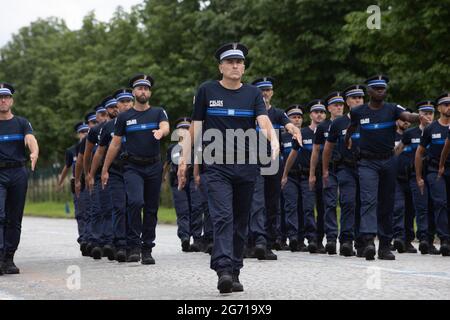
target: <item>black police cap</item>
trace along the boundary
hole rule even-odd
[[[7,83],[0,83],[0,95],[6,95],[11,96],[15,93],[15,89],[14,88],[11,84]]]
[[[439,96],[436,100],[436,105],[438,105],[446,103],[450,103],[450,93],[446,92],[448,93],[444,93]]]
[[[216,59],[220,62],[226,59],[240,59],[245,60],[247,55],[248,55],[249,50],[248,49],[245,45],[235,42],[237,43],[229,43],[222,46],[216,51],[215,55]]]
[[[366,87],[362,85],[352,85],[348,87],[343,91],[345,98],[354,97],[365,97]]]
[[[257,87],[261,89],[271,89],[273,88],[275,83],[275,79],[272,77],[268,76],[266,77],[262,77],[257,79],[252,82],[252,85]]]
[[[135,75],[130,79],[129,84],[129,85],[131,88],[135,88],[139,86],[146,86],[150,88],[154,87],[155,81],[152,76],[144,74],[145,73],[140,73]]]
[[[294,115],[298,115],[303,116],[304,113],[303,108],[304,110],[304,106],[300,104],[292,104],[294,105],[290,105],[285,111],[285,113],[289,116],[287,117]]]

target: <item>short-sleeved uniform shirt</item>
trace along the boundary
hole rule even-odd
[[[414,165],[416,151],[418,147],[420,144],[420,142],[423,132],[420,128],[421,127],[415,127],[409,129],[405,131],[401,140],[404,146],[404,150],[402,154],[408,157],[411,169]]]
[[[297,140],[292,140],[293,144],[292,148],[298,152],[299,152],[297,159],[298,159],[298,164],[300,168],[306,169],[310,168],[310,163],[313,146],[314,137],[315,133],[310,127],[306,127],[301,130],[302,137],[303,147],[301,147]]]
[[[321,148],[323,148],[329,136],[331,127],[333,121],[329,120],[325,120],[319,124],[315,133],[314,137],[314,141],[313,141],[315,145],[321,145]],[[332,154],[332,159],[335,160],[339,157],[338,150],[337,151],[334,147]]]
[[[77,155],[79,154],[84,155],[86,146],[87,136],[85,137],[81,140],[77,146]]]
[[[30,134],[33,134],[33,130],[30,122],[26,119],[15,115],[12,119],[8,120],[0,120],[0,161],[5,162],[23,162],[27,160],[25,149],[25,137]]]
[[[94,145],[93,153],[94,155],[97,149],[101,136],[102,131],[107,122],[103,122],[98,124],[90,130],[89,131],[87,138],[88,141]]]
[[[273,107],[271,107],[267,112],[273,126],[276,132],[279,139],[280,141],[281,139],[281,133],[285,126],[290,123],[290,119],[289,118],[283,110]],[[270,144],[267,144],[267,155],[270,156],[271,154],[271,149]],[[257,126],[257,130],[259,131],[260,130],[259,126]]]
[[[432,122],[428,127],[424,129],[423,134],[421,138],[420,145],[427,149],[427,156],[436,164],[435,166],[439,163],[441,154],[445,143],[445,141],[448,135],[449,127],[441,125],[438,120]],[[446,161],[446,166],[450,166],[450,160],[448,157]]]
[[[138,111],[133,108],[120,114],[119,115],[116,122],[114,134],[125,139],[123,139],[123,151],[128,153],[128,155],[149,158],[159,156],[161,152],[160,149],[160,141],[154,138],[153,130],[160,130],[160,122],[168,122],[168,116],[164,109],[159,107],[152,107],[145,111]]]
[[[65,156],[65,164],[66,168],[72,168],[72,174],[74,177],[75,173],[75,166],[77,159],[78,154],[76,152],[77,148],[77,144],[74,145],[70,147],[71,148],[66,149]]]
[[[340,117],[336,119],[332,122],[327,140],[331,143],[337,144],[334,149],[337,153],[335,160],[339,160],[344,159],[350,161],[357,161],[359,148],[359,142],[360,138],[359,125],[356,131],[352,135],[352,148],[349,150],[345,144],[345,138],[347,130],[351,123],[351,119],[347,116]],[[335,154],[332,155],[335,156]]]
[[[244,132],[251,129],[256,130],[256,117],[263,115],[268,115],[262,95],[261,91],[257,88],[251,85],[243,84],[241,88],[234,90],[227,89],[222,86],[219,81],[210,81],[201,85],[196,95],[194,105],[194,111],[192,117],[193,121],[204,121],[203,130],[215,129],[220,131],[223,137],[226,137],[226,130],[235,130],[242,129]],[[228,141],[224,138],[223,148],[226,153],[230,154],[240,152],[249,153],[250,147],[248,139],[242,144],[246,150],[237,150],[240,145],[234,141]],[[211,141],[204,141],[206,146],[215,140]]]
[[[368,104],[365,104],[352,109],[350,112],[352,126],[360,126],[360,150],[363,151],[373,153],[388,153],[393,151],[395,144],[396,122],[400,117],[401,113],[405,111],[405,109],[397,104],[389,103],[385,103],[381,109],[377,110],[371,109]]]
[[[411,166],[411,156],[412,150],[411,146],[407,146],[400,155],[398,155],[396,160],[397,162],[397,171],[398,175],[404,176],[409,173],[408,172]],[[403,140],[404,134],[399,134],[401,133],[396,132],[395,143],[396,146]]]

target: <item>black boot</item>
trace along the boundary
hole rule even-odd
[[[430,245],[429,254],[432,255],[439,255],[441,254],[440,250],[438,250],[434,244],[432,245]]]
[[[257,244],[255,247],[254,251],[255,255],[258,260],[266,260],[266,245],[261,244]]]
[[[195,240],[194,238],[194,242],[190,247],[190,251],[193,252],[200,252],[201,250],[202,244],[201,246],[200,240]]]
[[[114,246],[110,245],[105,245],[103,248],[103,256],[108,258],[109,261],[113,261],[117,260],[116,254],[116,250],[115,250]]]
[[[397,252],[401,254],[406,252],[406,245],[403,239],[396,238],[395,240],[394,238],[394,249],[398,251]],[[393,251],[392,249],[391,251]]]
[[[144,265],[155,265],[156,262],[152,256],[152,250],[147,248],[143,248],[145,249],[142,249],[142,262],[140,262]]]
[[[186,238],[181,240],[182,244],[181,243],[182,248],[182,252],[190,252],[190,239],[189,239]]]
[[[340,256],[349,257],[353,256],[354,254],[353,249],[353,245],[351,241],[345,241],[347,242],[343,242],[340,247]]]
[[[91,254],[93,259],[96,260],[101,260],[103,255],[103,251],[101,247],[100,246],[96,246],[92,249]]]
[[[127,254],[126,249],[122,249],[124,248],[117,250],[117,260],[119,263],[123,263],[127,261]]]
[[[378,252],[378,259],[383,260],[395,260],[395,255],[391,252],[389,243],[384,243],[380,242],[380,246]]]
[[[336,242],[332,241],[328,241],[330,242],[327,242],[325,249],[328,254],[331,255],[336,255],[336,253],[337,255]]]
[[[407,243],[406,241],[406,253],[411,253],[416,254],[418,252],[416,248],[412,245],[412,243],[408,241]]]
[[[375,244],[373,238],[368,238],[367,240],[366,238],[366,243],[363,251],[363,255],[366,259],[368,261],[374,260],[375,258],[376,251]]]
[[[273,261],[277,260],[277,256],[272,250],[267,248],[265,255],[265,260]]]
[[[86,247],[86,251],[87,257],[92,257],[92,250],[94,247],[95,246],[91,243],[88,243]]]
[[[449,240],[441,240],[440,252],[442,255],[443,256],[450,256],[450,247]]]
[[[419,246],[419,251],[424,255],[429,253],[429,242],[426,240],[421,240]]]
[[[318,241],[317,246],[317,253],[322,254],[326,254],[327,252],[322,242]]]
[[[128,254],[128,259],[127,261],[132,263],[135,262],[140,262],[141,260],[141,249],[139,248],[133,248],[132,250],[131,248],[129,255]]]
[[[317,253],[318,246],[316,241],[314,240],[310,240],[308,246],[308,250],[310,254],[314,254]]]
[[[298,251],[298,240],[295,238],[290,238],[289,241],[289,247],[292,252],[294,252]]]
[[[298,248],[298,250],[296,251],[303,252],[308,252],[308,249],[304,242],[305,241],[299,241]]]
[[[81,243],[80,246],[80,250],[82,254],[83,258],[84,257],[88,256],[87,249],[87,243]]]
[[[280,251],[281,251],[282,246],[280,238],[279,240],[278,238],[272,246],[273,250]]]
[[[20,274],[20,271],[14,263],[14,253],[6,253],[4,256],[3,264],[2,265],[3,273],[7,275]]]
[[[244,292],[244,288],[242,284],[240,283],[239,276],[238,274],[233,274],[233,280],[232,291],[235,292]]]
[[[220,293],[223,294],[232,293],[233,289],[233,277],[231,273],[227,272],[221,272],[223,273],[219,274],[218,285],[217,287]]]
[[[209,241],[208,241],[206,246],[205,247],[205,253],[210,254],[208,255],[212,255],[213,245],[213,241],[211,240]]]
[[[281,251],[291,251],[291,250],[290,246],[285,242],[287,241],[282,241],[281,246]]]

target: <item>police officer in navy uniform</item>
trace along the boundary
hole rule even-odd
[[[377,258],[387,260],[396,260],[390,249],[390,243],[393,237],[392,224],[392,214],[394,206],[394,200],[396,169],[394,156],[396,121],[399,119],[413,123],[419,122],[419,115],[406,112],[404,108],[396,104],[384,102],[387,94],[387,87],[390,79],[382,74],[371,78],[366,81],[368,94],[371,102],[350,110],[351,124],[347,131],[345,138],[347,147],[351,147],[351,137],[360,126],[360,155],[361,159],[359,163],[360,192],[361,202],[361,217],[360,234],[365,241],[363,253],[366,260],[373,260],[376,254],[375,241],[377,234],[380,242]]]
[[[304,230],[304,224],[302,202],[302,196],[300,184],[300,175],[298,157],[295,160],[294,164],[288,174],[288,179],[282,191],[284,202],[284,217],[286,228],[286,234],[289,240],[289,249],[293,252],[299,251],[303,252],[308,251],[304,242],[305,237]],[[303,106],[298,104],[291,105],[286,111],[286,114],[294,125],[301,129],[303,122]],[[288,132],[284,132],[281,137],[282,145],[282,151],[284,163],[283,169],[292,150],[293,146],[293,136]]]
[[[450,237],[448,211],[448,202],[450,190],[450,160],[448,156],[448,134],[450,123],[450,93],[444,93],[436,99],[436,104],[441,117],[428,126],[423,132],[419,148],[417,149],[415,162],[416,166],[416,177],[419,188],[424,194],[425,187],[425,183],[421,174],[422,165],[422,161],[421,157],[427,152],[428,156],[428,172],[426,179],[429,185],[431,198],[433,202],[434,216],[437,234],[440,240],[440,253],[444,256],[450,256],[450,245],[449,241]]]
[[[25,151],[26,146],[30,151],[31,168],[34,172],[39,153],[39,149],[37,141],[34,136],[31,124],[24,118],[16,116],[11,112],[14,102],[13,95],[15,91],[14,87],[7,83],[0,83],[0,265],[0,275],[7,274],[18,274],[21,272],[14,262],[14,256],[20,241],[22,220],[25,203],[28,184],[28,172],[25,166],[27,159]]]
[[[78,231],[79,236],[77,241],[80,245],[80,250],[84,256],[86,253],[87,242],[84,238],[85,234],[86,222],[86,214],[85,207],[84,203],[79,204],[79,200],[75,193],[75,178],[74,180],[75,172],[75,166],[77,158],[77,145],[87,134],[89,130],[88,125],[83,122],[78,122],[74,127],[74,129],[78,139],[78,143],[73,145],[65,151],[65,165],[60,175],[58,183],[58,189],[62,191],[63,184],[70,170],[72,171],[71,182],[71,189],[73,197],[74,208],[75,212],[75,217],[77,221]]]
[[[352,136],[352,149],[348,150],[344,142],[345,135],[350,124],[350,110],[364,104],[365,91],[365,87],[360,85],[352,85],[344,90],[343,94],[346,104],[349,108],[349,113],[334,120],[331,124],[327,141],[324,148],[322,161],[323,169],[323,183],[324,187],[328,185],[331,169],[336,176],[339,188],[339,201],[341,209],[340,228],[339,238],[340,246],[340,255],[347,257],[353,256],[353,240],[358,239],[360,202],[359,198],[359,177],[357,167],[359,147],[359,128]],[[361,243],[357,240],[355,244],[360,257],[362,256]]]
[[[207,82],[201,85],[196,96],[194,105],[193,124],[189,132],[191,139],[184,139],[182,156],[179,166],[179,188],[183,188],[186,183],[187,164],[186,159],[190,159],[191,147],[188,143],[193,143],[205,131],[205,135],[212,132],[221,133],[224,138],[223,151],[218,151],[210,157],[206,156],[209,144],[204,149],[205,172],[204,176],[207,184],[209,204],[209,211],[212,219],[214,231],[214,244],[211,262],[211,267],[218,275],[218,290],[222,293],[240,292],[245,290],[239,280],[240,271],[243,266],[244,247],[248,231],[249,215],[258,168],[257,162],[251,160],[248,152],[252,153],[254,146],[249,143],[240,144],[225,138],[227,130],[235,130],[235,133],[248,130],[256,136],[256,122],[270,141],[272,148],[272,160],[278,159],[279,150],[279,142],[268,115],[261,91],[255,87],[241,82],[245,69],[244,61],[249,49],[243,45],[236,42],[222,46],[216,53],[216,57],[219,62],[219,69],[222,74],[222,80]]]
[[[104,188],[109,192],[109,200],[112,206],[112,215],[110,220],[107,215],[103,220],[103,234],[104,238],[110,237],[112,233],[112,240],[109,240],[109,248],[105,251],[109,260],[116,260],[120,263],[124,263],[127,259],[127,215],[126,206],[127,200],[126,195],[125,184],[123,176],[123,163],[120,159],[120,154],[113,162],[109,171],[110,177],[108,185]],[[103,165],[105,155],[114,136],[115,122],[116,115],[114,114],[115,110],[112,106],[116,105],[118,113],[124,113],[133,107],[134,99],[131,89],[124,88],[116,91],[113,96],[109,97],[105,102],[105,106],[113,113],[109,117],[114,118],[104,124],[101,130],[97,148],[92,163],[90,171],[90,177],[94,177],[99,168]],[[91,179],[90,183],[94,183]]]
[[[308,241],[308,250],[311,254],[320,253],[325,253],[325,250],[319,250],[324,247],[319,245],[319,230],[318,225],[321,221],[316,221],[314,207],[318,212],[318,216],[323,215],[323,205],[321,195],[321,185],[311,189],[309,184],[310,172],[311,156],[313,148],[314,136],[318,125],[326,119],[326,111],[325,102],[319,98],[308,103],[307,107],[310,111],[311,122],[310,126],[306,127],[301,130],[302,140],[303,147],[298,140],[294,139],[291,152],[286,162],[282,179],[282,188],[284,189],[289,179],[289,174],[292,169],[299,171],[297,175],[298,179],[297,183],[300,189],[302,201],[305,236]],[[293,209],[286,213],[287,219],[294,220],[296,213]],[[290,240],[294,243],[296,239],[292,236]],[[297,163],[299,167],[294,167]]]
[[[250,216],[249,230],[252,240],[256,257],[260,260],[277,260],[277,256],[272,251],[272,249],[281,250],[281,232],[277,224],[280,218],[281,179],[282,173],[281,158],[279,160],[279,169],[275,174],[269,175],[261,175],[257,177]],[[297,138],[300,134],[300,130],[292,124],[283,110],[276,108],[271,105],[271,101],[274,94],[273,86],[275,80],[271,77],[265,77],[254,80],[252,84],[261,90],[269,117],[280,138],[280,129],[284,128]],[[268,153],[270,156],[270,149]]]
[[[109,169],[119,153],[124,142],[124,151],[121,156],[124,161],[124,177],[127,194],[127,207],[129,227],[127,242],[130,252],[128,259],[131,263],[140,261],[145,265],[152,265],[156,263],[152,255],[152,250],[155,246],[157,216],[162,178],[162,166],[160,146],[161,139],[170,134],[170,128],[166,111],[159,107],[153,107],[149,103],[152,93],[151,89],[154,85],[154,80],[151,76],[144,74],[138,74],[129,81],[135,97],[135,103],[133,108],[119,115],[116,122],[114,136],[109,148],[102,171],[102,182],[104,186],[108,184],[109,176]],[[142,210],[144,211],[143,218],[141,216]]]
[[[411,189],[409,183],[412,148],[406,148],[401,152],[396,152],[397,170],[393,219],[393,227],[394,237],[393,250],[397,250],[398,253],[417,253],[417,251],[411,243],[415,239],[414,222],[414,212]],[[396,150],[397,150],[406,131],[410,127],[410,123],[399,119],[397,122],[397,128],[395,140]],[[410,112],[414,112],[407,108],[406,110]]]
[[[422,194],[419,189],[417,183],[414,164],[416,151],[420,144],[420,140],[424,129],[431,124],[434,118],[435,104],[433,100],[427,100],[416,103],[416,107],[422,117],[418,127],[411,128],[405,131],[400,143],[396,146],[396,155],[403,154],[409,158],[409,163],[407,170],[409,174],[408,179],[409,187],[411,191],[413,208],[417,226],[417,237],[419,241],[419,251],[423,254],[439,254],[439,250],[437,250],[433,244],[435,233],[434,221],[432,216],[433,211],[429,209],[429,188],[427,182]],[[406,249],[413,247],[411,243],[407,241]]]
[[[324,100],[331,117],[319,124],[315,133],[313,151],[311,156],[310,175],[310,188],[313,189],[316,183],[316,171],[318,167],[321,154],[327,138],[329,134],[330,127],[332,122],[343,115],[345,102],[341,92],[337,91],[329,94]],[[338,234],[337,214],[336,210],[337,206],[338,186],[337,178],[333,170],[329,174],[327,186],[323,186],[322,196],[325,214],[324,215],[324,229],[327,239],[327,243],[325,250],[329,255],[333,255],[337,254],[336,247],[336,241]],[[320,234],[318,241],[319,247],[323,240]],[[318,181],[318,186],[322,186],[322,180]],[[319,165],[319,170],[323,169]]]

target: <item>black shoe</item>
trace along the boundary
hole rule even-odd
[[[394,245],[392,243],[391,245],[390,243],[389,248],[391,251],[396,251],[396,249]]]
[[[273,261],[277,260],[277,256],[272,250],[268,249],[267,248],[265,255],[265,260]]]
[[[190,247],[190,251],[193,252],[200,252],[202,246],[198,240],[194,240],[194,242]]]
[[[219,291],[222,294],[232,293],[233,289],[233,276],[229,273],[223,273],[219,276],[218,285],[217,287]]]
[[[327,242],[325,249],[326,252],[330,255],[335,255],[337,254],[336,243],[337,242],[331,241],[329,242]]]
[[[156,263],[153,257],[152,256],[152,250],[150,249],[143,249],[142,252],[142,259],[141,264],[144,265],[155,265]]]
[[[429,253],[431,255],[439,255],[441,254],[440,250],[437,249],[434,245],[433,243],[431,246],[430,244]]]
[[[131,249],[128,257],[127,262],[136,263],[141,261],[141,252],[140,248],[133,248],[135,249]]]
[[[208,242],[208,244],[206,246],[205,253],[210,254],[208,255],[212,255],[213,246],[213,242]]]
[[[298,248],[298,250],[296,251],[303,252],[308,252],[308,248],[305,244],[304,241],[299,241]]]
[[[401,239],[397,239],[399,238],[395,239],[394,240],[394,247],[397,252],[401,254],[406,252],[406,247],[405,242]],[[393,251],[392,249],[391,251]]]
[[[285,242],[282,242],[281,245],[281,251],[291,251],[291,249],[289,245]]]
[[[237,275],[233,275],[232,280],[233,278],[232,291],[233,292],[244,292],[244,288],[242,284],[240,283],[239,276]]]
[[[327,252],[322,242],[318,242],[317,249],[317,253],[322,254],[326,254]]]
[[[310,254],[314,254],[317,253],[318,246],[316,242],[313,240],[311,240],[311,242],[310,240],[307,248]]]
[[[91,243],[88,243],[86,247],[86,251],[87,257],[92,257],[92,250],[94,247],[95,246]]]
[[[101,247],[97,246],[93,248],[91,252],[91,255],[94,260],[101,260],[103,255],[103,251]]]
[[[256,259],[257,257],[255,253],[255,247],[248,247],[247,250],[247,258],[250,259]]]
[[[274,244],[272,246],[273,250],[280,251],[281,251],[282,246],[281,241],[282,240],[276,240]]]
[[[427,240],[424,240],[420,241],[419,247],[419,251],[424,255],[429,253],[429,244]]]
[[[109,261],[113,261],[117,260],[116,253],[116,252],[115,248],[111,245],[105,245],[103,248],[103,256],[108,258]]]
[[[410,253],[415,254],[418,252],[416,248],[413,246],[411,242],[406,242],[406,253]]]
[[[447,240],[441,240],[440,252],[442,255],[443,256],[450,256],[450,248],[449,241]]]
[[[389,246],[383,248],[379,248],[378,253],[378,259],[383,260],[395,260],[395,256],[391,251]]]
[[[117,252],[117,261],[120,263],[125,263],[127,260],[127,254],[126,249],[119,249]]]
[[[190,239],[182,239],[182,252],[190,252]]]
[[[368,261],[375,260],[375,258],[376,250],[375,245],[373,241],[369,241],[365,247],[363,251],[363,255]]]
[[[349,257],[354,256],[353,246],[352,242],[345,242],[341,244],[340,249],[340,256]]]
[[[298,251],[298,240],[296,238],[293,238],[289,239],[289,247],[292,252],[294,252]]]
[[[14,254],[5,254],[3,263],[1,267],[2,269],[3,274],[7,275],[11,275],[20,274],[20,269],[15,265],[13,260],[14,258]]]
[[[257,246],[256,244],[254,251],[255,255],[258,260],[266,260],[266,246],[264,245],[258,244]]]

